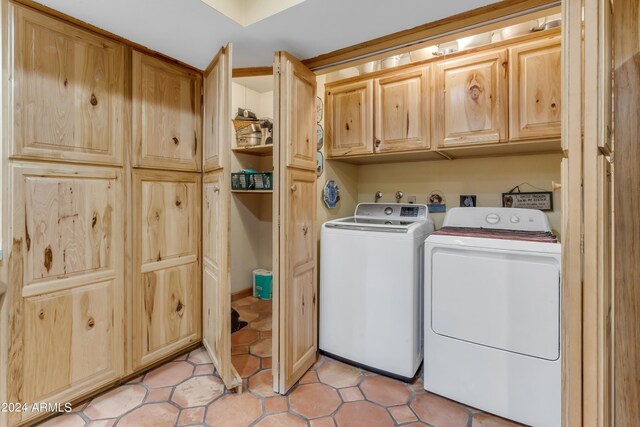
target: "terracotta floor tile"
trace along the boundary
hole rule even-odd
[[[50,419],[39,425],[41,427],[85,427],[85,421],[77,414],[66,414]]]
[[[92,420],[114,418],[118,417],[141,404],[146,395],[147,391],[142,385],[124,385],[113,390],[96,398],[84,409],[83,413]]]
[[[299,380],[299,384],[303,384],[314,383],[319,382],[318,376],[316,372],[312,371],[309,371]]]
[[[215,368],[213,364],[208,364],[204,365],[200,365],[196,366],[194,373],[195,376],[202,375],[213,375],[215,371]]]
[[[430,393],[427,393],[416,396],[410,406],[422,421],[440,427],[464,427],[468,425],[469,414],[462,406],[452,401]]]
[[[338,390],[344,402],[358,401],[365,400],[364,396],[358,387],[349,387]]]
[[[427,424],[419,421],[414,423],[403,425],[403,427],[431,427]]]
[[[236,346],[232,346],[232,355],[245,354],[249,353],[249,346],[247,345],[238,345]]]
[[[167,387],[163,388],[155,389],[150,390],[145,401],[146,402],[151,402],[168,401],[171,393],[173,391],[173,387]]]
[[[233,365],[236,369],[239,375],[243,378],[249,377],[260,369],[260,359],[252,355],[246,354],[236,355],[232,356],[231,360]]]
[[[264,399],[265,405],[265,412],[268,414],[286,411],[288,410],[287,399],[283,396],[277,396],[268,398]]]
[[[261,365],[262,369],[268,369],[272,368],[272,358],[270,357],[266,358],[262,358],[261,361]]]
[[[332,417],[323,417],[325,418],[321,418],[315,419],[310,421],[310,427],[334,427],[336,426],[335,422]]]
[[[296,388],[289,396],[289,402],[291,410],[310,419],[331,415],[338,407],[342,403],[336,390],[324,384],[315,383],[302,385]]]
[[[367,400],[386,406],[393,406],[405,404],[409,403],[410,392],[405,384],[397,380],[382,376],[371,376],[364,379],[359,386]]]
[[[219,427],[247,427],[250,425],[262,415],[262,401],[249,393],[245,393],[239,394],[231,393],[225,395],[210,405],[209,405],[206,418],[206,423],[212,426]]]
[[[252,376],[249,380],[249,389],[254,392],[264,397],[269,397],[277,394],[273,391],[273,377],[271,369],[266,369]]]
[[[232,334],[231,339],[232,346],[242,345],[246,345],[255,342],[258,338],[258,332],[246,327],[241,330]]]
[[[171,386],[174,386],[185,380],[191,376],[194,370],[194,366],[186,362],[170,362],[157,368],[146,374],[143,381],[148,387],[155,388],[159,388]]]
[[[116,421],[118,421],[118,420],[114,418],[114,419],[103,420],[93,421],[87,424],[87,427],[111,427],[115,425]]]
[[[316,370],[324,363],[326,359],[324,355],[319,355],[317,360],[314,364],[310,369],[311,370]]]
[[[516,427],[522,425],[512,421],[489,414],[484,413],[474,414],[472,422],[472,427]]]
[[[91,402],[87,401],[73,407],[72,412],[80,412],[84,410],[88,405]],[[129,384],[128,382],[127,384]]]
[[[179,410],[174,406],[168,403],[153,403],[138,408],[121,418],[118,423],[118,427],[174,427],[178,418]]]
[[[270,313],[272,312],[273,304],[271,300],[260,300],[246,307],[250,310],[257,313]]]
[[[224,392],[224,384],[220,378],[212,376],[197,376],[189,379],[176,387],[171,400],[183,408],[206,405],[222,395]]]
[[[259,340],[250,346],[250,353],[255,355],[259,357],[271,357],[272,353],[272,338],[265,338]]]
[[[411,409],[406,405],[397,406],[388,408],[388,410],[392,416],[399,425],[404,423],[418,421],[418,419]]]
[[[140,375],[135,377],[126,383],[127,384],[133,384],[140,383],[142,380],[144,376],[145,375]]]
[[[210,364],[212,363],[211,359],[209,355],[204,347],[200,347],[192,351],[189,355],[188,360],[195,364]]]
[[[294,415],[287,413],[282,414],[269,415],[256,424],[255,427],[306,427],[306,422],[300,418]]]
[[[328,360],[317,370],[320,381],[337,388],[356,386],[362,377],[362,373],[355,367],[336,361],[330,361]]]
[[[260,299],[256,297],[252,296],[249,296],[233,302],[232,304],[234,307],[240,307],[250,305],[260,301]]]
[[[266,315],[265,317],[261,317],[257,320],[253,321],[250,323],[250,327],[255,330],[263,332],[267,331],[271,331],[272,329],[273,320],[271,315]]]
[[[360,402],[350,402],[342,405],[335,416],[335,419],[338,427],[393,427],[394,423],[392,419],[385,409],[370,402],[362,401]]]
[[[426,391],[424,388],[424,383],[422,377],[419,377],[412,383],[408,385],[409,389],[415,393],[425,393]]]
[[[205,407],[198,407],[194,408],[183,409],[180,414],[178,420],[178,426],[194,424],[203,422],[205,413]]]
[[[261,339],[262,338],[271,338],[272,336],[272,331],[270,330],[268,331],[261,331],[259,334]]]
[[[188,356],[189,356],[189,352],[188,352],[181,355],[180,355],[173,359],[175,361],[182,361],[187,360]]]
[[[259,319],[260,314],[255,312],[251,310],[247,307],[237,307],[236,310],[238,312],[240,320],[244,321],[248,323],[255,321]]]

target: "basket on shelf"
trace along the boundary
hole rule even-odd
[[[262,139],[262,133],[260,121],[252,120],[232,120],[236,131],[236,143],[238,147],[252,146],[259,145]]]
[[[273,172],[258,172],[242,171],[231,174],[231,182],[233,190],[272,190],[272,180]]]

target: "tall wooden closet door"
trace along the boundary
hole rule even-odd
[[[203,336],[203,343],[226,387],[230,389],[241,386],[242,381],[231,361],[230,299],[229,252],[229,230],[230,184],[226,178],[229,172],[228,157],[223,154],[229,149],[230,125],[231,45],[219,51],[205,73],[204,84],[204,167],[206,171],[203,181],[203,222],[202,226],[203,264],[202,324]]]
[[[315,362],[317,357],[317,296],[316,181],[315,162],[308,157],[316,151],[315,109],[316,84],[315,75],[296,59],[285,52],[280,52],[276,55],[275,92],[275,140],[277,181],[276,201],[274,205],[279,223],[274,225],[278,230],[277,247],[275,259],[277,291],[275,295],[277,311],[278,371],[274,372],[279,393],[286,393]]]

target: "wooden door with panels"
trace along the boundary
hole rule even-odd
[[[558,35],[553,37],[514,47],[509,49],[510,70],[509,93],[509,139],[513,141],[520,140],[559,139],[561,131],[561,77],[561,39]]]
[[[149,365],[199,341],[201,337],[201,276],[200,257],[201,197],[200,174],[194,173],[137,169],[133,171],[133,181],[132,196],[134,201],[133,224],[134,277],[132,303],[133,368],[139,369]]]
[[[502,49],[475,55],[466,55],[460,59],[446,60],[437,64],[435,68],[435,93],[438,98],[435,110],[434,134],[439,147],[446,147],[473,144],[489,144],[507,141],[507,121],[508,115],[507,92],[508,63],[506,50]]]
[[[163,168],[191,171],[199,171],[201,166],[201,98],[201,73],[175,65],[137,51],[132,52],[132,77],[133,97],[132,101],[133,149],[132,163],[134,167]]]
[[[14,3],[8,3],[9,20],[13,33],[14,47],[9,50],[12,81],[9,87],[9,104],[8,137],[11,142],[9,156],[16,158],[42,159],[59,161],[121,165],[124,145],[128,134],[126,127],[126,98],[125,47],[119,43],[81,29]]]
[[[202,295],[202,342],[227,389],[242,387],[242,380],[231,361],[231,327],[230,323],[231,295],[229,252],[230,208],[230,168],[228,155],[231,133],[231,50],[230,44],[220,50],[204,74],[203,149],[204,174],[202,193],[202,240],[203,262]]]
[[[332,157],[354,155],[369,154],[373,153],[373,80],[365,80],[357,82],[332,86],[328,84],[325,93],[326,107],[325,126],[326,130],[327,156]]]
[[[374,146],[375,152],[383,152],[428,149],[430,145],[430,66],[425,67],[411,72],[375,79],[375,121]]]
[[[274,94],[274,154],[276,187],[274,191],[274,290],[274,388],[282,394],[286,393],[316,361],[318,349],[317,297],[316,180],[315,160],[316,144],[316,117],[315,112],[316,76],[298,60],[286,52],[278,52],[275,57],[274,68],[275,89]]]
[[[8,401],[30,405],[40,402],[68,402],[115,381],[123,375],[124,363],[123,306],[123,255],[124,251],[123,214],[123,178],[120,169],[105,169],[79,165],[27,164],[14,163],[10,167],[11,234],[8,241],[13,242],[8,263],[9,277],[8,303],[9,309]],[[43,414],[28,411],[9,414],[9,424],[14,425]]]

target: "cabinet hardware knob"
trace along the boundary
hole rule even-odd
[[[561,183],[557,183],[554,181],[552,181],[551,187],[553,193],[562,187],[562,184]]]
[[[380,147],[381,141],[380,139],[375,139],[375,147],[378,148]]]
[[[295,184],[293,185],[292,185],[290,189],[292,193],[293,192],[297,191],[297,185]]]
[[[175,145],[178,145],[179,143],[179,139],[177,137],[173,137],[172,139]]]
[[[219,192],[220,190],[219,186],[215,186],[214,188],[213,186],[213,191],[215,192]]]
[[[96,94],[91,94],[90,100],[90,104],[93,106],[96,106],[98,103],[98,101],[95,95]]]

